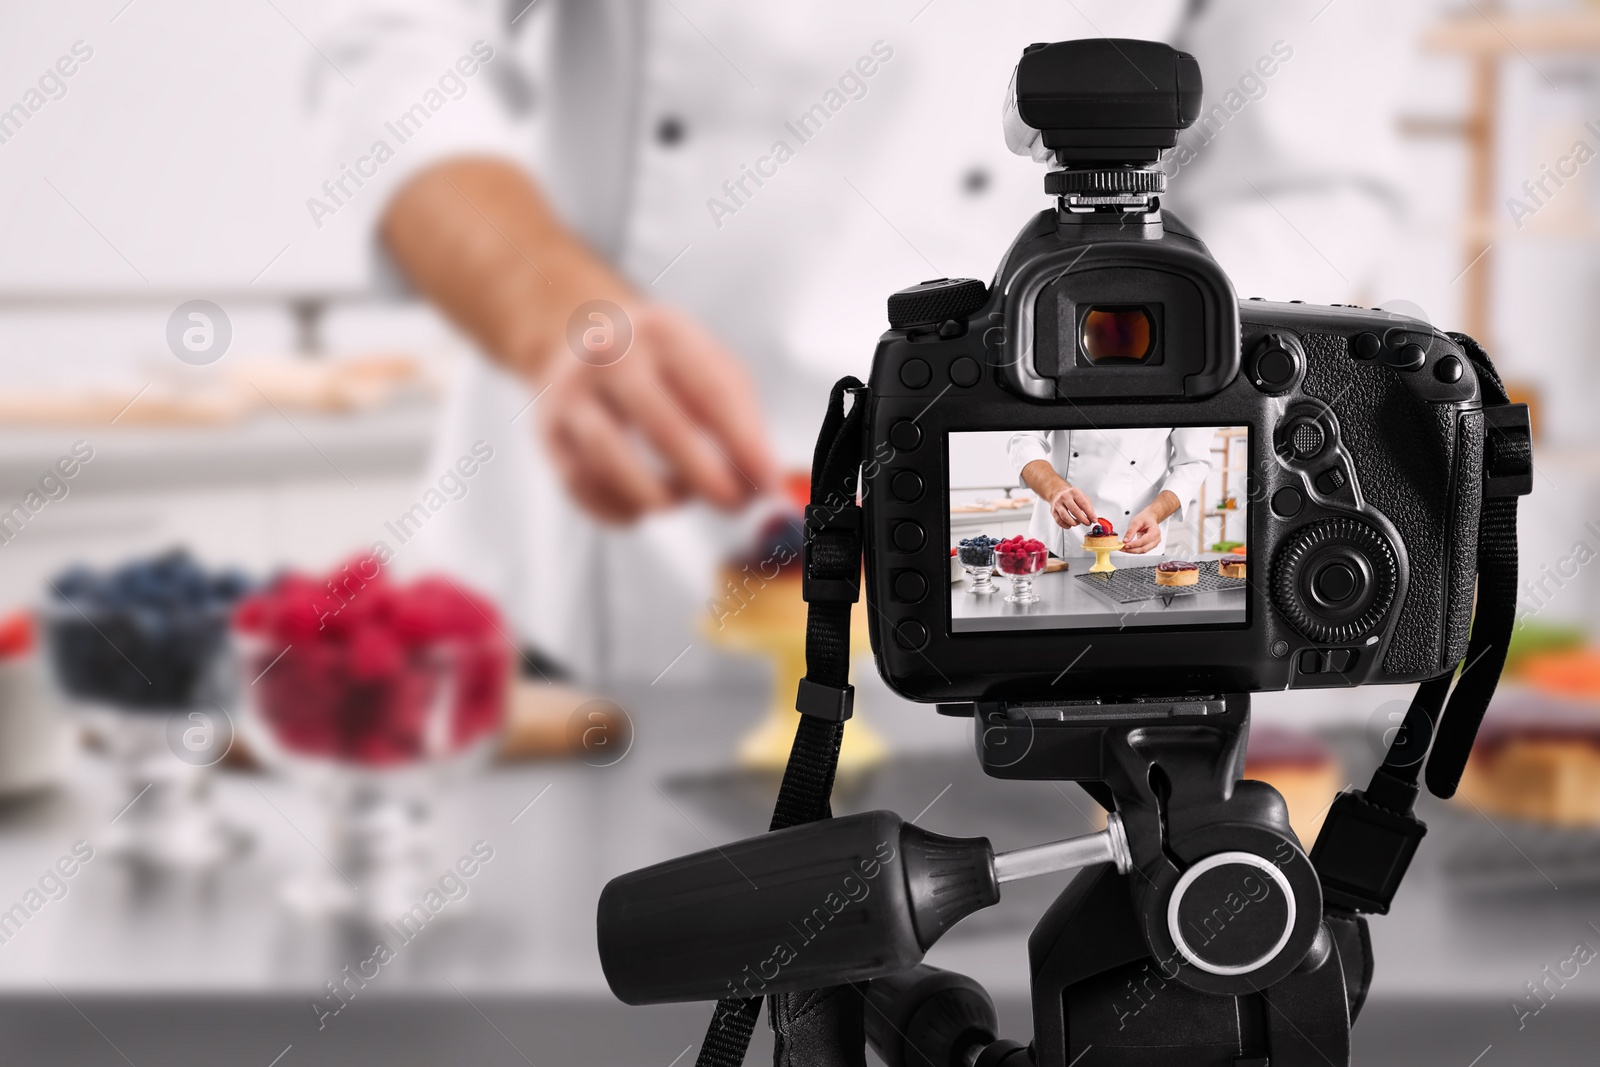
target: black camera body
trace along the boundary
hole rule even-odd
[[[873,358],[863,494],[868,616],[879,671],[893,689],[914,701],[1065,701],[1088,693],[1109,698],[1409,682],[1434,677],[1460,660],[1466,648],[1475,577],[1485,419],[1477,376],[1461,345],[1423,321],[1375,309],[1236,300],[1231,284],[1199,239],[1159,206],[1150,169],[1065,170],[1046,178],[1061,203],[1035,217],[1012,244],[990,285],[961,279],[924,282],[889,298],[891,327]],[[1239,584],[1239,609],[1227,622],[1190,623],[1182,613],[1059,628],[1008,605],[992,615],[994,630],[962,631],[953,615],[961,593],[943,594],[951,580],[950,450],[953,433],[1230,426],[1247,430],[1248,577]],[[1024,55],[1016,95],[1024,114],[1028,61],[1089,42],[1068,42]],[[1121,195],[1118,211],[1098,205]],[[1132,155],[1124,144],[1101,152]]]

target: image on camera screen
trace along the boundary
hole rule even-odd
[[[1130,627],[1242,626],[1247,623],[1249,500],[1248,487],[1249,438],[1246,426],[1183,427],[957,432],[948,435],[951,628],[957,633],[1035,629],[1118,629]]]

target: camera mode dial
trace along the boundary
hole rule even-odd
[[[943,278],[923,282],[892,294],[888,299],[888,316],[891,328],[896,329],[938,325],[952,319],[964,320],[988,301],[988,291],[984,283],[975,279],[951,279]]]
[[[1272,332],[1262,338],[1253,351],[1247,365],[1249,377],[1257,389],[1268,395],[1283,395],[1299,382],[1306,365],[1306,357],[1298,338],[1286,332]]]
[[[1350,518],[1334,518],[1312,523],[1294,532],[1279,550],[1273,565],[1272,596],[1278,609],[1298,632],[1317,643],[1344,643],[1363,637],[1382,623],[1395,599],[1398,583],[1398,568],[1394,552],[1386,537],[1369,524]]]

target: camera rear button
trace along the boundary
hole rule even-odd
[[[961,357],[954,361],[949,368],[950,381],[957,386],[965,388],[977,384],[981,376],[981,368],[977,361],[969,357]]]
[[[908,603],[916,603],[921,601],[926,595],[928,587],[927,581],[920,573],[908,570],[900,572],[893,580],[893,591],[896,599]]]
[[[893,424],[889,433],[889,440],[895,449],[906,452],[913,451],[919,447],[923,439],[923,434],[917,423],[911,420],[900,420]]]
[[[1275,388],[1285,385],[1292,379],[1295,371],[1294,361],[1290,355],[1280,349],[1273,348],[1263,353],[1257,364],[1257,374],[1262,384]]]
[[[898,500],[908,503],[916,501],[922,497],[924,490],[924,481],[915,471],[903,470],[894,475],[890,483],[891,492]]]
[[[1287,486],[1274,493],[1271,499],[1271,506],[1273,513],[1282,518],[1290,518],[1300,513],[1304,505],[1304,496],[1299,490],[1291,486]]]
[[[1297,459],[1306,460],[1313,458],[1322,451],[1326,440],[1326,435],[1320,424],[1313,419],[1305,419],[1294,426],[1289,436],[1290,448]]]
[[[1434,372],[1436,379],[1445,384],[1455,384],[1462,380],[1464,369],[1460,359],[1452,355],[1443,358],[1435,365]]]
[[[900,370],[900,379],[907,388],[919,389],[928,385],[932,378],[931,366],[924,360],[914,358],[903,364]]]
[[[1363,332],[1352,339],[1350,346],[1353,357],[1360,360],[1370,360],[1376,358],[1381,351],[1382,347],[1381,341],[1375,334],[1368,332]]]
[[[926,541],[926,534],[921,525],[913,521],[903,521],[896,525],[893,531],[892,540],[895,547],[902,552],[911,553],[918,551],[923,547]]]
[[[908,651],[918,651],[926,645],[928,640],[928,632],[925,626],[914,620],[906,620],[895,627],[896,642]]]
[[[1421,345],[1414,343],[1407,343],[1389,353],[1385,362],[1396,369],[1404,371],[1413,371],[1419,369],[1425,364],[1427,355],[1426,351]]]
[[[1319,492],[1328,496],[1333,495],[1346,486],[1347,480],[1343,472],[1338,466],[1327,468],[1315,477],[1315,486]]]
[[[1349,563],[1342,561],[1335,561],[1326,566],[1316,574],[1313,584],[1313,590],[1318,599],[1329,605],[1336,605],[1344,603],[1356,595],[1364,584],[1361,578],[1351,567]]]

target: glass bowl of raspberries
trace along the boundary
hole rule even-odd
[[[487,756],[503,724],[513,660],[494,605],[445,577],[426,577],[410,582],[394,581],[375,557],[359,557],[325,577],[288,573],[240,603],[234,617],[249,711],[246,721],[252,746],[268,764],[286,770],[317,793],[328,814],[327,854],[340,877],[330,877],[325,865],[311,869],[287,887],[290,901],[312,911],[355,909],[376,915],[407,906],[408,894],[426,880],[432,803],[445,779]]]
[[[1004,598],[1007,603],[1028,604],[1040,601],[1040,597],[1033,589],[1034,577],[1044,570],[1049,555],[1045,544],[1039,540],[1018,535],[1001,541],[994,547],[996,568],[1011,579],[1011,593]]]

